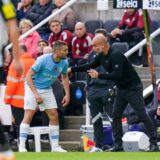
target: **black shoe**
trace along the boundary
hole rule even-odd
[[[123,147],[122,144],[115,144],[113,147],[108,150],[108,151],[112,152],[116,152],[123,151]]]
[[[159,151],[159,148],[157,144],[150,144],[149,151],[150,152],[154,152]]]

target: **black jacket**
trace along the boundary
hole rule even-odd
[[[105,68],[106,72],[107,73],[99,73],[99,74],[98,78],[110,80],[114,81],[116,85],[119,89],[128,89],[138,85],[139,84],[141,84],[141,81],[137,73],[132,66],[125,56],[118,50],[116,49],[110,48],[108,54],[106,55],[100,54],[90,63],[76,67],[72,67],[71,69],[73,72],[80,71],[86,71],[92,68],[95,68],[101,65]]]
[[[39,23],[50,15],[51,15],[51,14],[53,10],[54,9],[56,8],[55,4],[52,4],[54,3],[50,0],[49,3],[43,6],[42,6],[38,3],[32,6],[32,7],[28,13],[26,14],[26,18],[32,21],[33,24],[35,25]],[[45,24],[37,30],[40,34],[43,33],[49,33],[50,31],[47,23]]]

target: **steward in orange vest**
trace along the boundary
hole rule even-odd
[[[20,76],[18,76],[16,71],[13,66],[13,63],[10,65],[7,78],[7,82],[6,87],[4,100],[6,104],[10,104],[12,106],[19,108],[23,108],[24,104],[24,83],[26,75],[28,71],[35,61],[34,60],[26,51],[27,51],[25,46],[24,45],[20,45],[20,50],[21,54],[20,59],[22,63],[24,70],[22,75]]]

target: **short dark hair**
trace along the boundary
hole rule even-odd
[[[105,35],[103,36],[107,37],[107,33],[106,30],[102,28],[99,28],[95,30],[95,34],[99,33]]]
[[[58,41],[57,40],[53,46],[53,49],[56,50],[61,50],[62,45],[63,46],[67,46],[67,43],[65,41],[59,40]]]
[[[48,41],[47,41],[44,39],[40,39],[38,42],[38,44],[42,42],[46,43],[47,47],[48,45]]]
[[[53,19],[55,18],[52,19],[49,21],[49,25],[52,25],[50,24],[56,22],[59,23],[61,26],[61,21],[57,19]]]

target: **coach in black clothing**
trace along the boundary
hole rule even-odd
[[[143,91],[142,83],[138,75],[130,63],[127,59],[120,51],[120,50],[115,49],[111,49],[105,37],[101,35],[96,35],[92,41],[93,49],[95,52],[99,54],[95,59],[93,62],[81,66],[69,68],[71,69],[69,70],[73,72],[80,71],[88,71],[88,74],[93,78],[97,78],[106,79],[114,81],[118,89],[116,98],[113,110],[113,133],[115,140],[115,144],[111,151],[119,151],[123,150],[122,143],[122,138],[123,134],[121,120],[123,113],[123,112],[129,102],[139,117],[140,119],[144,124],[148,132],[148,135],[150,139],[150,151],[157,151],[158,149],[156,135],[154,131],[153,125],[150,119],[146,113],[144,106],[143,93],[142,95]],[[103,73],[99,73],[95,70],[91,68],[95,68],[100,65],[101,65],[105,68],[107,72],[105,74]]]

